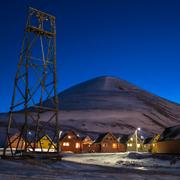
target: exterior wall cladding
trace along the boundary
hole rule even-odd
[[[96,144],[92,145],[91,152],[105,152],[103,153],[110,152],[125,152],[126,150],[126,146],[122,144],[120,144],[115,141],[110,142],[108,141],[103,141],[99,144]]]
[[[82,146],[80,137],[77,136],[74,132],[70,131],[68,132],[61,138],[60,143],[61,151],[64,152],[69,152],[80,153],[82,149]]]
[[[180,140],[171,140],[167,141],[162,141],[155,143],[153,148],[154,152],[152,153],[165,153],[176,154],[180,154]]]
[[[11,148],[17,149],[16,148],[20,150],[24,149],[25,147],[25,142],[22,137],[19,141],[19,136],[20,135],[16,134],[10,138],[10,140],[11,146],[10,144]]]
[[[107,153],[114,152],[125,152],[126,150],[126,145],[122,144],[118,142],[117,138],[110,133],[108,133],[104,135],[103,136],[100,140],[97,139],[93,145],[92,143],[91,152],[102,152],[106,153],[107,151]]]

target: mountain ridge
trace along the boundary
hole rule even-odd
[[[109,76],[100,76],[78,84],[71,87],[58,94],[59,102],[59,118],[62,125],[66,126],[77,127],[82,130],[86,129],[87,131],[91,130],[96,132],[98,131],[102,132],[109,131],[128,133],[133,131],[139,126],[144,128],[144,130],[155,133],[162,131],[166,127],[175,125],[180,123],[180,105],[174,102],[167,100],[145,90],[143,90],[137,86],[130,83],[124,80],[119,79],[115,77]],[[44,103],[49,105],[49,101],[47,101]]]

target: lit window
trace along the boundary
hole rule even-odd
[[[63,146],[69,146],[69,142],[65,142],[64,141]]]
[[[79,147],[80,149],[80,143],[76,143],[75,147],[78,149]]]
[[[107,144],[105,143],[101,146],[106,147],[107,147]]]
[[[153,148],[155,145],[156,144],[153,144]]]
[[[130,138],[131,141],[133,141],[133,138]]]
[[[140,148],[140,144],[137,144],[137,147]]]
[[[115,143],[112,144],[113,149],[117,149],[117,144]]]
[[[132,147],[132,144],[129,144],[130,147]]]
[[[71,136],[68,136],[68,139],[71,139]]]

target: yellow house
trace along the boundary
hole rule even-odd
[[[153,138],[150,148],[151,153],[156,153],[157,151],[157,143],[160,137],[160,134],[158,134]]]
[[[56,146],[50,137],[46,134],[47,135],[45,135],[38,140],[37,143],[36,147],[36,151],[41,151],[45,152],[49,151],[50,152],[54,152],[56,150]]]

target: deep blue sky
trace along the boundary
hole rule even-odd
[[[0,10],[1,23],[0,28],[0,94],[0,112],[9,110],[11,100],[14,77],[16,72],[25,24],[28,5],[50,13],[56,16],[57,30],[57,47],[58,81],[58,91],[60,91],[82,81],[98,76],[105,75],[116,76],[133,83],[151,92],[176,102],[180,103],[180,9],[180,1],[168,0],[109,0],[21,0],[6,0],[1,1]]]

